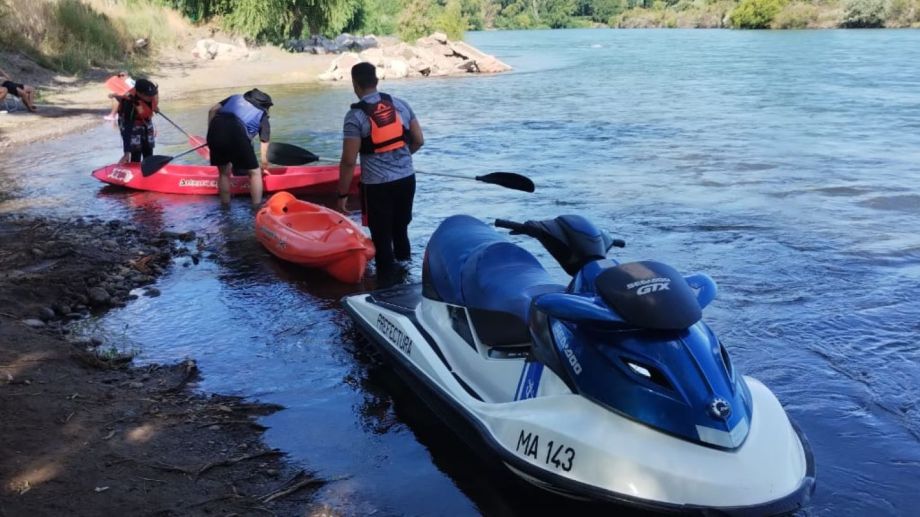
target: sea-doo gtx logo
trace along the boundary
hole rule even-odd
[[[626,289],[636,289],[636,294],[640,296],[654,292],[668,290],[671,279],[658,277],[659,278],[654,278],[641,280],[627,284]]]
[[[121,181],[125,183],[129,183],[133,178],[133,172],[129,169],[120,167],[116,167],[109,172],[108,177],[115,180]]]
[[[411,339],[397,326],[381,314],[379,314],[376,322],[378,330],[394,345],[404,352],[406,355],[410,355],[413,343]]]
[[[727,420],[731,414],[731,407],[728,401],[722,398],[716,398],[710,403],[709,410],[710,415],[723,420]]]

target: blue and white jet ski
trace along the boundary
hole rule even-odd
[[[701,319],[702,309],[716,297],[716,284],[705,274],[683,276],[670,266],[654,261],[618,263],[605,257],[610,248],[624,245],[579,216],[568,215],[541,222],[494,221],[496,226],[538,239],[573,279],[566,287],[555,282],[534,256],[473,217],[462,215],[447,218],[432,235],[423,260],[422,284],[399,286],[347,297],[342,302],[359,326],[410,378],[421,383],[478,432],[480,438],[513,473],[542,488],[576,498],[614,502],[658,510],[694,513],[765,515],[791,512],[806,505],[815,488],[815,466],[808,443],[768,387],[736,370],[724,345]]]

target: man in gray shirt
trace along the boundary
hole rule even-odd
[[[415,178],[411,155],[421,148],[424,142],[423,134],[416,116],[405,101],[377,91],[376,67],[369,63],[359,63],[351,69],[353,88],[360,101],[352,105],[344,120],[343,152],[341,157],[337,208],[344,213],[358,155],[361,161],[361,193],[364,222],[369,228],[376,250],[375,260],[379,277],[386,277],[394,272],[397,260],[409,260],[411,251],[408,236],[408,226],[411,221],[415,187]]]

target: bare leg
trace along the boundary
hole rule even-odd
[[[230,178],[232,171],[232,165],[229,163],[224,165],[218,166],[219,175],[218,182],[219,196],[222,205],[229,205],[231,198],[231,183]]]
[[[3,102],[7,96],[8,90],[4,87],[0,87],[0,102]]]
[[[116,118],[117,113],[119,105],[119,104],[118,100],[114,99],[112,99],[112,108],[109,114],[108,115],[108,119],[115,120]]]
[[[34,105],[33,98],[34,92],[34,88],[28,86],[18,89],[19,96],[30,112],[34,112],[38,110]]]
[[[250,188],[251,198],[253,206],[257,206],[261,204],[263,193],[263,183],[261,169],[253,169],[249,171],[250,183]]]

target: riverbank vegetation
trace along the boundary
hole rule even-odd
[[[176,37],[170,19],[178,21],[177,16],[161,5],[142,0],[132,0],[117,2],[102,0],[0,0],[0,50],[22,53],[47,68],[71,74],[83,72],[92,67],[125,67],[133,71],[145,67],[157,48],[173,44]]]
[[[408,41],[438,30],[453,38],[460,38],[464,30],[600,27],[606,26],[626,28],[653,27],[768,29],[902,27],[920,27],[920,0],[165,0],[195,21],[214,20],[253,39],[281,43],[288,39],[317,34],[333,36],[343,31],[379,35],[395,34]]]
[[[768,29],[920,27],[920,0],[0,0],[0,50],[20,52],[51,69],[76,74],[93,67],[126,67],[133,70],[145,67],[158,49],[173,44],[182,24],[179,13],[196,24],[210,23],[255,42],[283,44],[289,40],[318,34],[332,36],[344,32],[397,36],[409,41],[436,31],[445,32],[452,40],[461,38],[465,30],[597,27],[642,28],[715,28]]]

